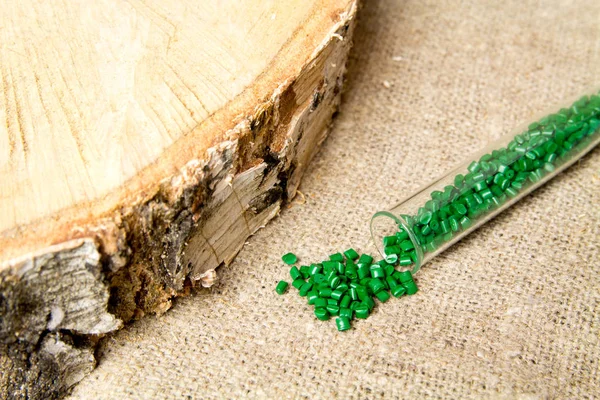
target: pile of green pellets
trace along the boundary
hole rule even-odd
[[[330,255],[328,260],[318,263],[299,267],[291,266],[290,273],[293,287],[297,289],[300,296],[307,298],[308,304],[314,306],[314,313],[317,319],[325,321],[335,316],[337,329],[343,331],[350,329],[352,318],[367,319],[375,307],[375,298],[384,304],[391,296],[398,297],[415,294],[418,290],[410,271],[396,271],[395,265],[382,260],[375,263],[372,257],[366,254],[359,255],[354,249],[349,249],[344,252]],[[291,265],[297,263],[297,258],[292,252],[281,257],[286,264]],[[287,282],[282,280],[276,285],[276,293],[281,294],[286,292],[289,286]]]
[[[338,330],[343,331],[350,329],[352,318],[364,319],[368,317],[375,306],[375,298],[384,303],[391,297],[415,294],[418,290],[410,271],[418,260],[418,249],[422,254],[433,253],[460,233],[467,231],[480,219],[500,208],[507,202],[525,194],[530,186],[534,185],[585,149],[600,133],[600,95],[583,96],[570,106],[530,124],[528,128],[510,140],[506,146],[492,151],[471,162],[464,173],[455,175],[452,183],[430,194],[430,198],[412,215],[402,215],[407,227],[399,226],[395,234],[383,238],[384,259],[375,263],[367,254],[360,255],[353,249],[331,255],[328,260],[308,266],[292,267],[290,271],[292,284],[314,309],[315,316],[322,321],[335,316]],[[296,255],[289,253],[282,257],[285,263],[291,265],[297,262]],[[276,292],[282,294],[288,289],[288,282],[280,281],[276,287]],[[397,266],[407,270],[398,272]]]

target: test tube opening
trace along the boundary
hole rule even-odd
[[[384,260],[386,256],[384,249],[383,238],[387,236],[393,236],[402,228],[407,233],[410,240],[413,244],[415,250],[416,258],[410,269],[413,274],[419,270],[422,264],[423,258],[423,252],[415,236],[406,219],[401,215],[396,215],[389,211],[379,211],[373,215],[370,225],[370,228],[372,239],[378,251]]]

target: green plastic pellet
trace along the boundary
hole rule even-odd
[[[388,262],[388,264],[383,266],[385,274],[385,276],[391,276],[395,270],[394,264],[389,264]]]
[[[385,261],[391,264],[396,264],[394,263],[398,262],[398,255],[396,254],[390,254],[385,257]]]
[[[322,270],[322,266],[318,264],[313,264],[309,267],[308,272],[310,276],[313,276],[318,273]]]
[[[510,186],[510,181],[508,179],[504,178],[502,178],[499,185],[501,190],[504,191]]]
[[[501,206],[504,202],[503,198],[501,197],[494,197],[492,200],[493,203],[496,208]]]
[[[376,264],[380,266],[385,269],[389,264],[384,260],[386,259],[383,259],[373,264]]]
[[[294,280],[301,278],[302,276],[300,272],[297,267],[296,268],[295,266],[290,269],[290,275],[293,281]]]
[[[404,255],[400,257],[399,264],[401,266],[408,266],[412,264],[413,262],[413,261],[409,255]]]
[[[418,288],[415,282],[414,281],[410,281],[410,282],[403,283],[403,285],[406,289],[406,294],[411,295],[415,294],[418,290]]]
[[[307,295],[312,288],[313,286],[313,284],[309,282],[305,282],[301,287],[299,291],[300,296],[307,296]]]
[[[353,249],[351,248],[345,251],[344,252],[345,257],[350,260],[355,260],[360,257],[359,256],[359,254]]]
[[[448,221],[453,232],[457,232],[459,229],[459,225],[458,218],[455,216],[451,216]]]
[[[433,232],[438,232],[440,228],[439,223],[440,222],[436,219],[435,219],[431,221],[430,220],[429,226]],[[409,241],[406,241],[402,243],[405,243]]]
[[[497,185],[492,185],[490,189],[494,196],[501,196],[503,193],[502,189]]]
[[[301,266],[299,270],[301,274],[304,279],[308,279],[310,276],[309,271],[309,267],[307,266]]]
[[[366,254],[362,254],[359,258],[358,263],[359,265],[363,264],[370,265],[373,261],[373,257],[370,256]]]
[[[404,271],[399,271],[399,273],[397,275],[397,279],[398,279],[400,283],[404,284],[406,282],[414,281],[413,280],[412,274],[410,270],[406,270]]]
[[[328,272],[332,270],[336,270],[338,262],[337,261],[325,260],[327,261],[323,261],[322,263],[324,270]]]
[[[350,303],[351,303],[352,299],[350,295],[344,295],[341,299],[339,304],[341,308],[349,307]]]
[[[421,232],[422,235],[425,236],[429,235],[432,231],[428,224],[422,227]]]
[[[356,307],[355,312],[355,317],[358,319],[364,319],[368,318],[370,314],[370,310],[368,306],[365,304],[360,304]]]
[[[353,316],[353,312],[350,308],[344,307],[340,307],[340,309],[339,316],[342,317],[349,318],[347,319],[351,320]]]
[[[341,278],[336,275],[335,275],[328,281],[330,287],[335,290],[339,285],[341,282]]]
[[[502,174],[504,174],[510,169],[507,165],[503,164],[500,164],[498,167],[498,172]]]
[[[370,290],[368,286],[368,285],[371,280],[371,278],[364,278],[359,282],[361,286],[362,286],[369,292]]]
[[[435,248],[435,244],[432,243],[434,242],[428,242],[427,244],[423,246],[423,251],[426,252],[430,252],[435,251],[436,247]]]
[[[516,152],[520,154],[522,154],[526,153],[527,149],[527,147],[523,146],[516,146],[512,149]]]
[[[397,298],[402,296],[402,295],[406,294],[406,289],[404,286],[400,285],[399,285],[393,289],[392,290],[392,295]]]
[[[381,291],[385,289],[385,285],[384,284],[381,280],[377,279],[374,278],[369,281],[368,286],[371,289],[372,293],[376,294]]]
[[[338,331],[345,331],[350,329],[351,327],[350,321],[348,318],[344,317],[340,317],[336,318],[336,324]]]
[[[443,220],[440,223],[440,231],[444,234],[450,232],[450,226],[448,222],[449,221]],[[465,210],[466,212],[466,209]]]
[[[414,245],[412,241],[408,240],[404,240],[400,245],[401,249],[406,252],[407,251],[414,249]]]
[[[518,191],[511,187],[508,187],[505,191],[506,194],[511,198],[513,198],[517,196],[518,195]]]
[[[454,179],[454,184],[456,187],[460,187],[464,182],[465,177],[461,174],[457,174]]]
[[[397,271],[394,272],[392,276],[392,277],[398,281],[399,281],[399,279],[401,272],[397,270]]]
[[[340,283],[336,289],[336,290],[341,292],[344,293],[349,290],[349,285],[343,282],[341,283]]]
[[[421,223],[423,225],[427,225],[431,220],[433,215],[432,212],[428,211],[423,212],[419,218],[419,223]]]
[[[288,286],[288,282],[282,280],[278,282],[278,283],[276,286],[276,292],[280,295],[284,294],[287,290]]]
[[[384,247],[387,247],[395,245],[397,243],[397,239],[395,235],[391,236],[387,236],[382,239],[382,240]]]
[[[323,282],[326,282],[326,278],[325,275],[318,273],[317,273],[311,278],[314,283],[319,284]]]
[[[362,299],[362,304],[364,304],[368,306],[370,312],[372,311],[375,306],[375,303],[371,297],[368,297],[363,300]]]
[[[360,264],[358,270],[358,279],[363,279],[369,276],[370,274],[370,264]]]
[[[445,201],[449,202],[453,201],[454,198],[457,192],[455,190],[454,186],[450,185],[448,185],[444,187],[444,191],[442,195],[442,201]]]
[[[473,174],[472,179],[475,183],[476,182],[484,181],[486,177],[485,176],[482,172],[477,173]]]
[[[325,275],[327,281],[328,281],[333,278],[333,277],[337,275],[337,270],[333,269],[330,270],[329,269]]]
[[[363,286],[359,286],[355,288],[359,299],[362,301],[369,297],[367,289]]]
[[[385,276],[385,274],[384,270],[382,266],[378,264],[373,264],[370,268],[370,274],[372,278],[381,278]]]
[[[326,309],[330,315],[338,315],[340,310],[339,306],[331,304],[329,304],[326,308]]]
[[[425,208],[433,213],[439,211],[440,206],[438,200],[430,200],[425,203]]]
[[[413,250],[407,253],[411,258],[414,264],[415,263],[416,263],[418,258],[417,254],[415,250]]]
[[[358,270],[355,264],[348,264],[347,266],[346,264],[346,269],[345,274],[348,279],[352,280],[357,279],[358,275]]]
[[[478,162],[474,161],[466,168],[472,173],[477,173],[480,169],[480,165]]]
[[[299,290],[306,282],[305,283],[304,279],[296,279],[292,282],[292,286]]]
[[[490,175],[494,173],[496,169],[494,165],[494,164],[488,162],[482,161],[480,163],[482,171],[485,174]]]
[[[289,265],[293,264],[297,262],[297,257],[295,254],[291,253],[288,253],[284,255],[283,254],[282,259],[284,263]]]
[[[313,289],[307,293],[307,300],[309,305],[311,305],[315,303],[315,302],[319,297],[319,295],[317,291]]]
[[[386,277],[386,282],[390,290],[398,286],[399,284],[392,275],[391,273],[390,275]]]
[[[329,256],[329,259],[332,261],[343,262],[344,260],[344,256],[340,253],[334,253]]]
[[[493,197],[493,195],[492,191],[488,188],[485,189],[479,192],[480,196],[485,200],[489,199]]]
[[[378,292],[374,295],[383,303],[385,303],[390,298],[390,294],[387,291],[383,290]]]
[[[467,209],[464,204],[458,203],[456,203],[452,205],[457,214],[461,215],[465,215],[467,213]]]
[[[343,291],[340,291],[336,289],[336,290],[333,291],[331,295],[331,298],[337,301],[339,301],[342,297],[344,293]]]
[[[401,242],[409,238],[408,234],[404,229],[400,227],[399,229],[400,229],[395,235],[396,237],[398,242]]]
[[[396,254],[400,254],[402,251],[401,247],[397,245],[392,245],[394,246],[390,246],[384,247],[384,253],[387,257],[387,255]]]
[[[320,308],[315,308],[314,313],[317,319],[322,320],[320,321],[325,321],[329,319],[329,314],[327,310],[325,308],[319,307]]]
[[[328,299],[323,298],[319,298],[314,301],[314,305],[316,308],[320,308],[318,307],[324,308],[328,305],[327,300]]]
[[[333,292],[331,288],[324,288],[319,291],[319,296],[323,298],[330,298],[332,293]]]
[[[525,157],[530,158],[528,159],[535,160],[537,158],[536,154],[532,151],[528,151],[525,153]]]
[[[327,303],[328,307],[330,305],[338,305],[338,301],[330,298],[331,299],[327,299]]]

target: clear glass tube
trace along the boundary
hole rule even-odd
[[[431,259],[546,182],[579,159],[600,142],[600,93],[598,87],[582,97],[563,103],[564,108],[556,107],[529,123],[521,126],[467,158],[454,168],[389,209],[375,213],[371,220],[371,235],[379,251],[387,262],[416,272]]]

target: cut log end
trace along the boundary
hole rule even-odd
[[[303,173],[326,135],[333,115],[338,106],[356,11],[355,1],[320,1],[311,6],[319,9],[319,18],[300,21],[303,35],[291,35],[276,53],[274,61],[255,83],[232,97],[231,103],[209,116],[190,135],[180,138],[167,148],[160,161],[150,164],[129,180],[127,190],[107,195],[82,219],[78,217],[81,209],[41,221],[24,224],[4,231],[0,239],[3,248],[0,260],[0,294],[2,313],[0,328],[0,397],[22,396],[34,398],[59,397],[95,367],[94,348],[102,336],[119,328],[125,323],[149,313],[162,313],[169,310],[173,296],[186,295],[195,287],[210,287],[217,279],[218,266],[230,263],[249,237],[277,214],[285,201],[294,197]],[[210,141],[196,130],[215,132]],[[286,18],[282,11],[277,17]],[[162,177],[151,185],[156,176]]]

